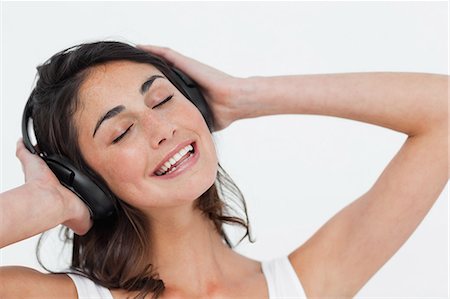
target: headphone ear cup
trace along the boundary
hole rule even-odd
[[[206,122],[209,128],[213,131],[213,117],[212,112],[209,107],[206,100],[196,84],[192,79],[180,70],[174,67],[169,68],[174,74],[171,79],[175,81],[174,85],[181,88],[181,92],[198,108]]]
[[[74,193],[88,206],[91,216],[95,220],[105,218],[113,214],[114,210],[114,206],[110,197],[105,190],[102,189],[99,185],[95,183],[72,164],[70,160],[63,156],[59,155],[51,155],[43,157],[43,158],[60,182],[63,185]]]

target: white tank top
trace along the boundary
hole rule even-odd
[[[287,256],[285,256],[266,261],[262,261],[262,270],[267,282],[269,293],[269,299],[299,299],[297,298],[305,299],[307,298],[298,277]],[[72,279],[76,287],[79,299],[114,299],[109,289],[94,283],[94,282],[87,278],[77,274],[69,273],[67,275]]]

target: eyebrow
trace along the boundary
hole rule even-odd
[[[105,121],[117,115],[123,111],[125,110],[125,106],[121,105],[114,107],[101,117],[98,120],[94,130],[92,138],[93,137],[94,137],[101,124]],[[164,78],[163,76],[159,75],[153,75],[145,81],[141,86],[139,92],[143,95],[149,90],[154,81],[158,78]]]
[[[153,75],[143,83],[140,89],[140,92],[142,95],[146,93],[149,89],[153,83],[155,79],[160,78],[164,78],[163,76],[159,75]]]
[[[106,120],[107,120],[117,115],[124,110],[125,110],[125,106],[121,105],[115,107],[110,110],[104,115],[99,119],[95,127],[94,132],[92,137],[94,137],[101,124]]]

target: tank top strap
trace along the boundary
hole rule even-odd
[[[268,285],[269,295],[269,299],[290,298],[302,298],[307,299],[306,295],[299,279],[294,269],[287,256],[282,256],[274,259],[261,262],[263,272],[266,279]]]
[[[73,281],[76,287],[79,299],[114,299],[109,289],[106,288],[95,283],[91,280],[79,274],[73,273],[66,273]]]

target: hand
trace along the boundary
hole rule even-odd
[[[174,66],[184,72],[196,82],[199,86],[214,115],[215,131],[219,131],[227,127],[236,120],[240,119],[242,114],[240,105],[243,100],[246,87],[245,79],[234,77],[227,74],[179,53],[166,47],[162,47],[146,45],[142,45],[137,47],[161,57],[165,59]]]
[[[62,224],[72,229],[76,234],[81,235],[87,233],[92,226],[92,222],[88,208],[81,199],[68,189],[63,186],[47,165],[41,158],[34,154],[30,153],[23,143],[22,139],[18,139],[17,146],[16,155],[19,159],[22,165],[22,169],[25,175],[25,180],[26,184],[33,186],[33,190],[43,195],[41,196],[55,200],[55,204],[62,204],[63,210],[62,212],[64,221]]]

